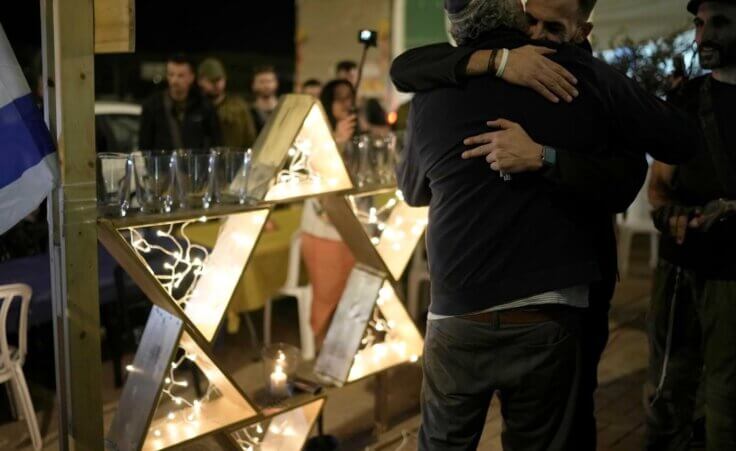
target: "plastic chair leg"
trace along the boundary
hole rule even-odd
[[[649,265],[651,269],[655,269],[657,265],[658,260],[659,238],[658,234],[654,232],[650,234],[650,256]]]
[[[313,333],[310,322],[311,315],[312,293],[311,287],[306,287],[298,297],[298,310],[299,322],[300,340],[302,356],[303,360],[312,360],[315,356],[315,342]]]
[[[263,331],[263,343],[265,347],[271,344],[271,335],[272,313],[272,299],[267,299],[264,306]]]
[[[16,396],[17,390],[15,386],[15,382],[12,377],[5,385],[6,390],[8,398],[11,416],[14,420],[24,420],[20,401]]]
[[[17,392],[17,397],[19,401],[26,420],[34,450],[40,450],[43,448],[43,444],[41,435],[31,397],[25,379],[22,369],[19,367],[15,367],[14,372],[15,385]]]
[[[243,314],[250,339],[254,349],[259,349],[260,347],[254,323],[251,317],[249,312],[242,313]]]
[[[629,261],[632,238],[633,233],[629,230],[625,229],[621,231],[619,246],[619,260],[621,265],[620,274],[621,278],[623,279],[627,277],[629,269]]]

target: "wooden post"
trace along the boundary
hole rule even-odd
[[[83,450],[98,451],[104,449],[101,392],[101,368],[97,257],[94,113],[94,0],[42,0],[43,58],[45,85],[44,105],[47,122],[56,142],[59,154],[61,181],[48,200],[53,307],[56,356],[57,386],[60,413],[59,444],[61,450]]]

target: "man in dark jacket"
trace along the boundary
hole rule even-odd
[[[519,172],[535,171],[556,191],[577,201],[581,209],[587,210],[594,227],[594,240],[602,279],[590,285],[590,306],[585,312],[582,327],[582,371],[575,421],[577,449],[596,450],[596,431],[593,394],[597,385],[597,366],[608,337],[608,313],[617,275],[616,245],[612,214],[625,210],[635,197],[644,181],[647,169],[644,153],[648,151],[667,161],[684,161],[694,150],[693,132],[676,128],[686,126],[681,115],[645,93],[630,81],[618,76],[616,83],[605,82],[597,92],[604,94],[613,114],[610,122],[613,130],[611,141],[599,140],[601,152],[579,153],[560,148],[544,150],[544,154],[553,154],[540,169],[540,149],[546,147],[530,139],[521,125],[507,121],[493,122],[494,126],[504,125],[505,129],[471,138],[465,144],[480,146],[464,152],[464,157],[485,155],[494,171]],[[495,61],[488,63],[492,52],[471,47],[451,47],[445,43],[411,50],[397,58],[392,67],[392,77],[399,90],[424,91],[442,86],[462,85],[469,75],[496,74],[500,53],[495,53]],[[578,91],[574,86],[575,78],[561,66],[543,56],[554,52],[550,44],[538,43],[511,49],[505,70],[499,75],[505,81],[532,89],[555,103],[561,100],[571,101]],[[552,2],[544,0],[528,0],[526,12],[530,37],[558,42],[572,42],[590,51],[587,36],[593,26],[588,21],[595,0],[571,0]],[[610,79],[610,70],[598,61],[591,61],[594,72]],[[692,148],[676,143],[685,133]],[[641,127],[652,127],[648,132]]]
[[[693,432],[692,422],[696,393],[703,373],[706,414],[706,444],[708,450],[736,449],[736,127],[736,0],[689,0],[688,9],[693,15],[701,66],[713,72],[688,82],[670,98],[699,120],[707,143],[689,162],[674,166],[655,161],[649,188],[655,223],[662,233],[660,243],[660,262],[655,274],[650,311],[647,316],[650,344],[650,361],[648,378],[649,398],[647,413],[647,450],[689,450]]]
[[[221,145],[221,135],[217,115],[209,101],[194,87],[195,77],[194,65],[185,55],[173,55],[167,62],[167,89],[153,95],[143,104],[139,134],[139,148],[143,150],[206,149]]]
[[[423,388],[423,426],[420,439],[423,449],[466,449],[476,445],[491,394],[496,388],[501,393],[506,423],[504,441],[510,448],[533,445],[531,449],[570,449],[567,441],[577,393],[576,374],[564,371],[576,368],[574,351],[579,313],[573,307],[585,307],[599,271],[615,275],[615,259],[601,259],[601,248],[613,249],[613,238],[601,240],[596,231],[611,229],[610,215],[590,213],[595,204],[580,202],[590,196],[576,196],[574,179],[586,175],[565,173],[577,167],[591,168],[590,174],[607,170],[606,160],[615,160],[628,149],[633,160],[643,161],[643,150],[652,145],[669,145],[672,159],[681,161],[690,155],[698,140],[686,117],[643,92],[629,80],[593,59],[590,54],[572,47],[558,47],[557,60],[575,73],[581,97],[571,104],[554,105],[531,93],[490,78],[471,79],[459,88],[446,88],[416,95],[412,105],[407,147],[399,172],[400,185],[409,204],[430,205],[428,248],[433,287],[425,355],[425,380]],[[517,6],[516,1],[447,2],[456,40],[472,50],[458,58],[465,61],[475,49],[519,48],[530,41],[513,29],[485,34],[478,31]],[[510,118],[492,124],[504,128],[511,146],[523,142],[531,155],[508,167],[521,173],[508,183],[488,174],[480,162],[459,158],[464,151],[463,138],[480,133],[488,118]],[[551,344],[543,349],[524,342],[531,336]],[[446,53],[433,61],[450,61],[455,57]],[[562,167],[551,156],[561,156],[568,162]],[[613,281],[607,281],[606,296],[610,299]],[[565,368],[543,365],[553,360]],[[456,73],[457,60],[446,72]],[[502,169],[496,159],[493,169]],[[550,303],[568,307],[553,308]]]

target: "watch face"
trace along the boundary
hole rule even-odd
[[[554,148],[545,146],[543,149],[543,158],[544,164],[551,166],[556,164],[556,151]]]

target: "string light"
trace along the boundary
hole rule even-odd
[[[310,139],[304,138],[297,138],[292,146],[288,151],[288,155],[289,159],[287,167],[281,170],[277,175],[277,184],[299,184],[303,182],[310,182],[318,185],[322,183],[319,175],[313,173],[310,162],[310,158],[312,155],[312,143]]]
[[[178,351],[180,355],[175,361],[171,363],[168,375],[165,379],[162,389],[162,394],[181,409],[177,412],[171,411],[166,416],[169,425],[175,425],[177,417],[181,416],[187,422],[192,423],[198,420],[200,416],[203,404],[211,401],[213,397],[218,396],[219,392],[216,386],[210,382],[205,392],[201,398],[190,400],[175,391],[189,387],[188,381],[182,379],[178,379],[175,372],[187,360],[196,363],[196,354],[187,353],[181,346]]]
[[[379,291],[375,306],[360,343],[359,349],[353,359],[353,363],[347,381],[354,381],[369,374],[382,370],[389,366],[409,361],[413,363],[418,360],[422,345],[421,338],[414,328],[410,318],[395,317],[396,309],[400,303],[388,281],[386,281]],[[410,322],[409,327],[405,321]]]
[[[189,423],[194,423],[199,419],[203,404],[212,400],[212,398],[220,395],[219,391],[215,385],[209,382],[207,389],[201,398],[190,401],[185,397],[175,393],[175,390],[189,387],[188,381],[176,378],[175,370],[181,366],[185,360],[189,360],[193,363],[196,362],[196,354],[188,354],[183,348],[179,347],[180,357],[170,364],[168,376],[164,379],[164,383],[162,389],[162,395],[179,407],[180,411],[169,411],[166,416],[167,422],[169,427],[176,427],[178,414]],[[160,429],[156,428],[151,431],[155,438],[160,438],[162,434]],[[129,365],[125,368],[130,372],[136,371],[132,365]]]
[[[174,224],[170,224],[164,229],[156,230],[155,235],[162,240],[162,244],[150,243],[138,229],[130,228],[130,242],[132,247],[141,258],[146,262],[149,269],[178,306],[185,309],[195,287],[204,270],[210,252],[203,246],[191,242],[187,234],[187,227],[194,222],[207,222],[204,216],[195,221],[189,221],[182,224],[178,231],[181,241],[174,236]],[[156,273],[147,261],[146,257],[157,252],[162,254],[169,259],[161,265],[166,272]],[[182,296],[175,295],[185,281],[188,285]]]
[[[353,211],[363,226],[372,244],[377,247],[383,240],[387,241],[391,250],[398,253],[405,245],[408,230],[415,236],[422,235],[428,221],[424,219],[414,219],[409,221],[399,214],[392,214],[397,206],[405,200],[400,190],[396,190],[391,198],[382,205],[378,207],[355,196],[349,196],[348,199]]]
[[[233,434],[233,437],[242,451],[254,451],[262,449],[267,434],[287,437],[296,436],[298,432],[289,419],[281,417],[272,418],[270,425],[266,428],[264,428],[263,422],[243,428]]]

